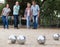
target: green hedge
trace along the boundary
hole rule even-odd
[[[42,3],[41,0],[37,0],[35,1],[39,4],[40,8],[40,14],[39,21],[40,23],[38,24],[42,25],[46,27],[56,25],[54,26],[60,25],[60,21],[59,23],[60,18],[57,17],[58,13],[60,13],[60,0],[44,0]],[[13,5],[14,5],[16,1],[19,1],[21,6],[21,10],[20,11],[22,12],[19,12],[23,15],[24,15],[24,11],[26,7],[26,2],[30,2],[30,4],[32,0],[28,1],[28,0],[5,0],[7,1],[5,2],[10,4],[11,11],[12,9],[11,16],[13,11],[13,9],[12,11]],[[2,9],[4,6],[4,4],[0,6],[0,14],[2,10]],[[58,11],[57,12],[55,15],[54,10]],[[11,5],[11,3],[12,3],[12,4]]]
[[[3,7],[4,9],[5,4],[1,4],[3,5],[0,5],[0,16],[2,12]]]

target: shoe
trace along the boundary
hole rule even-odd
[[[34,28],[32,29],[36,29],[38,28]]]

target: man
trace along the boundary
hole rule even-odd
[[[14,18],[14,28],[17,28],[18,30],[18,23],[19,19],[18,21],[19,11],[20,9],[19,2],[17,1],[13,8],[13,12]]]
[[[39,5],[37,5],[35,1],[32,1],[31,12],[32,10],[33,22],[33,28],[36,29],[37,29],[38,25],[38,19],[40,11]]]
[[[2,13],[2,18],[4,29],[7,28],[8,29],[9,28],[8,25],[8,16],[11,11],[10,7],[9,9],[9,4],[6,4],[6,7],[3,8]]]

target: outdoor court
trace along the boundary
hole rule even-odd
[[[60,33],[60,29],[54,28],[56,29],[48,28],[40,28],[36,30],[37,29],[28,29],[24,28],[16,29],[13,28],[7,29],[0,28],[0,47],[60,47],[60,40],[58,41],[53,40],[52,35],[55,33]],[[26,41],[25,45],[19,45],[16,41],[16,44],[8,44],[8,38],[11,34],[15,34],[16,36],[21,35],[27,36],[26,37]],[[47,40],[46,41],[45,45],[39,45],[37,42],[37,37],[40,35],[45,35]]]

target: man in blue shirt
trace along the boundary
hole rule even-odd
[[[38,19],[40,11],[39,5],[37,5],[35,1],[32,1],[31,12],[32,10],[33,22],[33,28],[36,29],[37,29],[38,25]]]
[[[13,12],[14,18],[14,28],[18,28],[18,21],[19,11],[20,9],[19,2],[17,1],[13,8]]]

